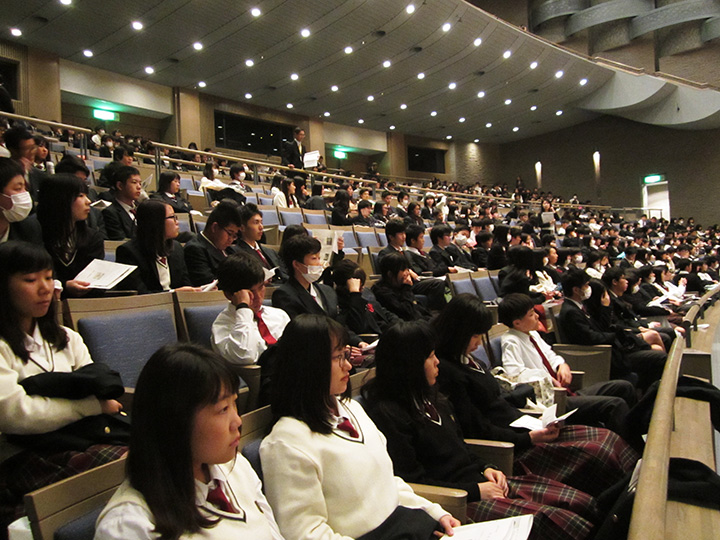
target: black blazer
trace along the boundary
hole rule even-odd
[[[338,293],[339,316],[338,321],[357,334],[381,334],[400,320],[395,314],[385,309],[377,300],[369,289],[365,289],[361,292],[351,293],[346,290]]]
[[[191,283],[194,286],[201,286],[209,283],[216,279],[218,266],[227,258],[225,254],[201,234],[197,234],[184,245],[184,257]],[[234,246],[230,246],[225,252],[229,255],[235,252]]]
[[[433,276],[439,277],[440,276],[444,276],[447,272],[447,266],[444,264],[437,264],[435,260],[426,253],[425,256],[419,255],[410,251],[405,252],[406,257],[409,261],[411,270],[412,270],[419,275],[425,272],[431,272]]]
[[[274,284],[286,282],[289,277],[288,273],[277,252],[270,248],[262,244],[258,243],[260,250],[265,257],[267,263],[262,260],[257,253],[251,246],[241,239],[238,239],[236,246],[237,250],[245,251],[256,257],[263,267],[269,270],[276,267],[279,269],[276,272],[275,278],[272,280]]]
[[[31,215],[22,221],[9,223],[8,241],[22,241],[42,245],[43,242],[41,225],[37,219],[36,215]]]
[[[86,232],[83,238],[78,239],[74,259],[67,265],[62,262],[50,248],[48,250],[52,257],[54,267],[55,277],[64,284],[68,281],[74,279],[93,259],[104,259],[105,254],[103,238],[99,231],[86,226]]]
[[[116,253],[116,262],[134,265],[138,267],[115,288],[119,290],[137,290],[139,294],[162,292],[163,290],[159,280],[155,258],[149,259],[141,250],[137,239],[133,239],[118,247]],[[191,285],[190,280],[184,258],[183,247],[177,241],[173,241],[173,247],[168,256],[168,262],[170,273],[170,288],[174,289]]]
[[[444,272],[436,275],[443,275],[448,273],[449,267],[455,266],[455,262],[451,254],[447,249],[444,250],[434,244],[429,253],[429,255],[434,261],[436,266]]]
[[[590,315],[584,312],[572,301],[564,300],[559,317],[559,323],[563,333],[568,342],[579,345],[597,345],[606,344],[613,345],[615,341],[615,332],[608,329],[603,329],[598,322],[593,320]]]
[[[273,292],[272,299],[272,305],[287,312],[291,319],[298,315],[307,313],[311,314],[326,315],[334,319],[338,318],[338,302],[336,292],[330,287],[317,282],[313,284],[324,308],[321,308],[308,291],[293,277]]]
[[[179,194],[173,199],[163,192],[156,192],[151,195],[150,198],[160,200],[170,205],[174,209],[175,213],[189,213],[192,209],[190,203],[181,198]]]
[[[282,160],[281,164],[284,166],[292,165],[298,169],[303,169],[304,167],[303,159],[306,152],[306,145],[302,145],[303,150],[301,154],[295,139],[284,143],[282,149]]]
[[[135,238],[136,226],[135,222],[120,204],[118,201],[114,200],[103,212],[103,218],[105,222],[106,236],[105,240],[122,240],[128,238]]]

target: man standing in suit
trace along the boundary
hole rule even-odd
[[[302,144],[305,137],[305,132],[301,127],[296,127],[293,132],[294,136],[293,141],[284,143],[282,150],[282,160],[281,164],[290,168],[300,170],[304,169],[304,163],[303,159],[306,151],[305,146]],[[308,175],[298,172],[293,175],[298,176],[304,178]]]
[[[103,211],[103,218],[105,222],[106,240],[121,240],[134,237],[136,230],[136,203],[141,194],[142,182],[139,172],[136,168],[128,166],[120,166],[114,174],[115,198],[109,207]]]
[[[221,263],[231,254],[235,252],[233,245],[239,234],[241,223],[238,205],[233,201],[224,200],[220,202],[213,210],[209,217],[204,230],[186,243],[184,247],[184,255],[192,286],[201,286],[210,283],[217,278],[217,270]]]
[[[273,283],[278,283],[287,281],[288,276],[277,253],[273,250],[259,243],[263,236],[263,221],[262,214],[256,204],[249,203],[239,209],[241,223],[240,228],[240,237],[237,243],[238,249],[249,252],[257,258],[265,269],[270,270],[277,268],[273,279]]]

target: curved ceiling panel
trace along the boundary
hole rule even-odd
[[[566,17],[579,12],[587,8],[590,4],[590,0],[553,0],[540,5],[533,9],[530,14],[531,26],[534,28],[546,22],[554,19]]]
[[[569,36],[591,27],[619,20],[631,18],[654,10],[654,0],[615,0],[602,3],[581,11],[569,17],[566,23],[565,31],[567,36]]]
[[[720,5],[717,1],[711,0],[685,0],[687,1],[672,4],[658,8],[647,14],[639,16],[632,20],[630,33],[632,39],[653,31],[683,23],[720,16]]]

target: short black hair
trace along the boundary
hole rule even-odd
[[[3,139],[8,150],[18,150],[20,146],[20,142],[29,139],[33,139],[32,134],[28,130],[23,127],[14,127],[5,131],[3,135]]]
[[[363,199],[361,199],[358,203],[357,207],[359,211],[365,208],[372,208],[373,206],[373,202],[369,200]]]
[[[113,187],[119,182],[125,184],[131,176],[140,175],[139,171],[137,168],[130,166],[121,166],[116,169],[113,174]]]
[[[407,258],[404,253],[396,251],[386,255],[379,260],[379,269],[383,280],[388,279],[394,279],[398,273],[409,268],[409,263]]]
[[[62,173],[75,174],[80,171],[88,177],[90,176],[90,172],[88,168],[81,159],[76,156],[70,155],[69,154],[64,156],[61,160],[55,167],[55,172],[58,174]]]
[[[481,231],[480,233],[475,236],[476,244],[477,245],[483,244],[484,243],[493,239],[493,236],[491,232],[487,231]]]
[[[240,213],[240,209],[235,201],[231,200],[223,200],[219,202],[212,211],[206,223],[206,228],[209,228],[213,223],[217,223],[220,227],[225,227],[229,225],[235,225],[239,228],[242,224]]]
[[[433,245],[437,245],[439,240],[444,236],[452,234],[452,230],[450,226],[445,224],[433,226],[430,232],[430,238]]]
[[[158,187],[157,191],[160,193],[164,192],[168,192],[170,184],[176,179],[180,179],[180,174],[176,171],[163,171],[160,175],[158,182]]]
[[[520,293],[512,293],[505,296],[502,301],[498,306],[498,321],[512,329],[514,321],[523,318],[530,310],[534,308],[534,302],[528,295]]]
[[[348,259],[344,259],[334,265],[332,277],[336,289],[342,289],[347,288],[347,280],[351,278],[357,278],[361,280],[361,284],[364,285],[366,278],[366,274],[362,268],[356,263]]]
[[[423,236],[425,231],[423,227],[414,224],[407,227],[406,232],[406,242],[409,246],[411,242],[416,241],[419,237]]]
[[[265,277],[263,268],[258,259],[247,252],[241,251],[231,255],[221,262],[217,269],[218,289],[226,293],[232,294],[240,290],[249,289],[265,281]]]
[[[576,287],[583,288],[581,287],[590,281],[590,276],[582,270],[577,268],[571,268],[562,274],[561,281],[565,297],[570,297],[573,293],[573,289]]]
[[[605,283],[608,288],[612,288],[612,282],[621,279],[625,274],[625,270],[621,267],[615,266],[605,270],[601,279]]]
[[[261,212],[256,204],[252,203],[248,203],[240,208],[240,212],[241,224],[243,226],[247,225],[248,221],[255,216],[258,215],[262,216],[262,212]]]
[[[406,232],[407,226],[405,222],[401,219],[392,219],[387,222],[385,229],[386,236],[388,240],[392,237],[400,233]]]
[[[310,254],[320,253],[321,245],[320,241],[315,238],[305,235],[299,234],[289,239],[281,245],[280,251],[280,255],[288,271],[292,272],[293,265],[293,261],[303,262],[305,257]]]

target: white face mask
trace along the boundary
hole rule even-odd
[[[457,245],[462,247],[463,246],[467,243],[468,238],[464,235],[460,234],[456,236],[455,241]]]
[[[322,265],[306,265],[307,271],[301,274],[307,282],[312,283],[316,282],[321,276],[323,274],[324,268]]]
[[[655,274],[651,274],[649,278],[650,283],[654,283],[656,281],[656,277]]]
[[[108,148],[112,148],[114,146],[114,142],[112,141],[108,141],[107,140],[106,145]]]
[[[547,266],[549,263],[549,259],[546,257],[544,257],[543,260],[543,266]]]
[[[33,206],[33,202],[30,193],[26,191],[9,196],[3,194],[3,196],[12,200],[12,204],[11,208],[6,210],[4,208],[2,211],[5,218],[10,223],[22,221],[30,214]]]
[[[581,256],[576,256],[574,259],[575,264],[579,264],[583,262],[583,257]]]
[[[583,295],[582,299],[584,300],[588,300],[591,297],[592,293],[592,289],[588,286],[582,289]]]
[[[213,172],[214,176],[220,175],[219,174],[219,169],[215,169],[214,167]]]
[[[243,182],[245,180],[246,176],[247,175],[243,172],[240,172],[238,176],[238,180],[239,182]]]
[[[638,293],[640,288],[638,284],[637,284],[633,286],[632,291],[631,289],[632,294],[634,294]]]

